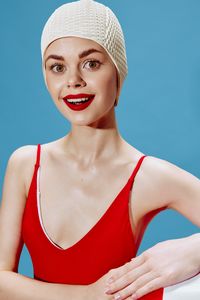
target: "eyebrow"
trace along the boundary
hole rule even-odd
[[[98,53],[102,53],[101,51],[94,48],[90,48],[90,49],[85,50],[78,55],[80,59],[81,58],[88,56],[89,54],[97,52]],[[52,54],[48,56],[45,61],[45,66],[47,61],[47,60],[53,58],[51,59],[61,60],[59,61],[64,61],[64,57],[62,56],[57,55],[53,54]]]

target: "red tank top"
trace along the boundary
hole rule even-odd
[[[133,182],[142,162],[146,155],[141,157],[128,180],[103,215],[98,221],[80,240],[70,247],[66,249],[61,248],[48,237],[41,222],[39,207],[39,192],[38,185],[39,179],[38,172],[40,165],[40,158],[41,144],[37,145],[37,154],[35,166],[28,194],[22,221],[22,237],[32,259],[34,275],[35,279],[47,282],[68,284],[87,285],[96,281],[110,270],[121,266],[136,256],[137,249],[129,217],[129,196]],[[147,300],[151,299],[153,300],[162,299],[163,289],[159,289],[141,298]]]

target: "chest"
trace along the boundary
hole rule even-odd
[[[64,170],[61,169],[53,172],[47,168],[40,167],[37,172],[37,190],[40,191],[38,199],[38,213],[40,216],[40,223],[49,238],[56,244],[65,249],[73,245],[88,233],[107,213],[113,203],[117,201],[122,194],[123,190],[127,183],[132,173],[133,169],[133,165],[127,165],[126,168],[122,165],[122,169],[118,167],[100,172],[95,170],[90,170],[90,172],[79,172],[77,177],[73,172],[66,174]],[[130,220],[133,231],[134,231],[134,224],[132,216],[132,209],[130,204],[128,208],[130,216]],[[129,193],[123,194],[131,198],[131,190]],[[59,177],[55,175],[59,173]]]
[[[156,214],[156,209],[160,207],[162,202],[157,201],[157,196],[155,192],[158,189],[152,189],[153,182],[145,174],[144,168],[133,177],[138,160],[131,162],[101,167],[92,167],[88,170],[78,170],[72,167],[66,168],[62,166],[42,163],[37,171],[37,181],[36,188],[38,192],[37,203],[37,208],[41,226],[49,239],[63,249],[70,247],[75,244],[84,237],[102,220],[115,202],[121,197],[123,189],[131,178],[131,182],[130,189],[126,195],[128,205],[127,208],[129,215],[129,220],[132,231],[136,238],[141,240],[144,231],[153,215]]]

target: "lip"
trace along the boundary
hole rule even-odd
[[[73,94],[69,95],[71,94],[65,96],[64,98],[63,96],[63,100],[71,99],[84,98],[89,98],[95,95],[93,94],[85,94],[81,93],[83,94]]]
[[[95,95],[91,94],[78,94],[74,95],[68,95],[63,98],[65,104],[71,109],[75,111],[78,111],[86,109],[92,102],[94,99]],[[86,103],[76,104],[70,103],[66,100],[69,99],[76,99],[78,98],[90,98],[89,101],[85,102]]]

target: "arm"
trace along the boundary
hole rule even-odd
[[[25,176],[24,169],[26,165],[30,165],[30,153],[32,157],[32,162],[34,165],[35,150],[35,146],[25,146],[15,150],[9,159],[5,175],[0,212],[0,299],[3,300],[41,300],[73,300],[85,299],[84,296],[88,286],[71,285],[58,284],[42,282],[22,275],[17,273],[19,260],[23,245],[23,241],[21,235],[21,226],[23,213],[26,201],[24,180]]]
[[[73,285],[69,285],[53,283],[48,283],[39,281],[22,275],[11,271],[3,270],[0,273],[0,299],[3,300],[73,300],[79,300],[88,299],[87,294],[87,290],[89,286]]]

